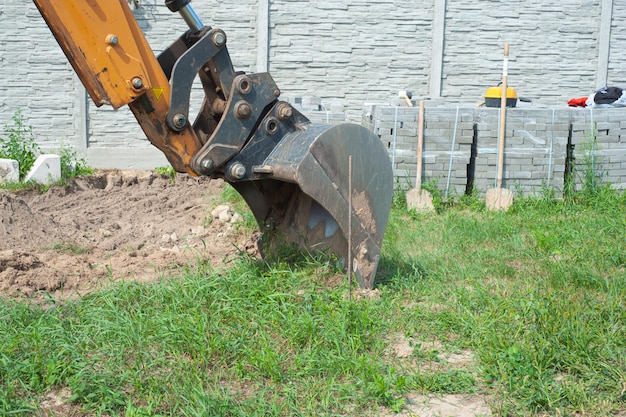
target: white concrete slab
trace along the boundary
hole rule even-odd
[[[59,155],[49,154],[39,155],[31,169],[27,174],[25,178],[25,182],[33,180],[42,184],[50,184],[61,179],[61,163]]]

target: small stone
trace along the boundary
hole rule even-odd
[[[213,217],[214,218],[219,218],[220,214],[223,212],[227,212],[227,213],[231,210],[229,206],[227,205],[218,205],[218,206],[214,208],[211,212],[211,214]]]
[[[227,212],[229,211],[223,211],[219,214],[218,219],[219,221],[223,223],[227,223],[231,221],[232,216]]]

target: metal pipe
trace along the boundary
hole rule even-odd
[[[189,3],[179,10],[179,12],[183,19],[191,30],[194,32],[198,32],[204,28],[204,25],[198,16],[193,9]]]

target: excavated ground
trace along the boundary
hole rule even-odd
[[[102,171],[94,175],[73,180],[67,186],[50,188],[45,194],[35,190],[12,192],[0,189],[0,294],[18,298],[44,299],[50,296],[57,298],[66,297],[91,291],[112,280],[127,279],[150,281],[164,275],[176,268],[201,259],[210,261],[212,265],[219,265],[228,257],[240,251],[255,252],[256,247],[251,236],[239,231],[229,215],[214,219],[211,212],[217,204],[225,184],[220,180],[177,175],[174,181],[151,171]]]

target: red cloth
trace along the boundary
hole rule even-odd
[[[568,106],[573,107],[586,107],[586,102],[588,98],[589,97],[581,97],[579,98],[574,98],[568,101]]]

